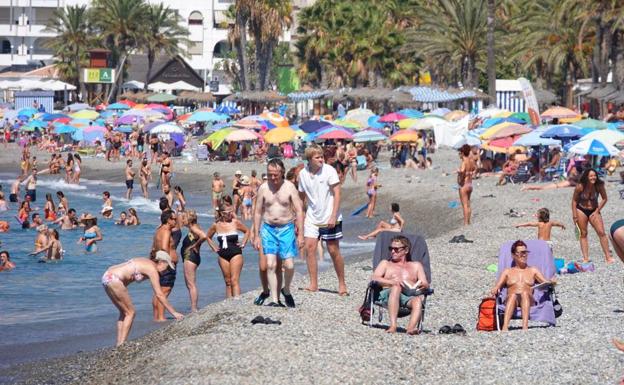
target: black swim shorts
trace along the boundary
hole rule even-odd
[[[133,189],[133,186],[134,180],[126,180],[125,183],[126,183],[126,187],[129,189]]]
[[[160,283],[161,287],[169,287],[173,288],[176,278],[176,270],[172,269],[169,267],[166,268],[168,269],[164,271],[159,274],[160,276]]]

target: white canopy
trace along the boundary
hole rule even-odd
[[[50,79],[45,80],[32,78],[24,78],[17,80],[0,80],[0,89],[23,90],[38,90],[53,91],[74,90],[77,88],[70,84],[58,80]]]
[[[200,89],[186,82],[182,81],[178,81],[169,85],[171,88],[171,90],[180,90],[193,91],[197,91]]]
[[[144,89],[144,83],[139,81],[133,80],[132,80],[124,83],[123,82],[122,88],[125,89],[141,90]]]
[[[171,86],[172,85],[167,83],[161,82],[156,82],[148,85],[148,89],[154,91],[168,91],[172,90]]]

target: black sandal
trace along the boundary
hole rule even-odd
[[[440,328],[438,334],[451,334],[453,333],[453,329],[449,326],[448,325],[444,325],[444,326]]]
[[[266,322],[264,317],[260,316],[256,316],[255,318],[251,320],[251,323],[255,325],[256,324],[265,324]]]
[[[455,324],[452,329],[452,333],[455,334],[466,335],[466,331],[463,327],[463,326],[459,324]]]

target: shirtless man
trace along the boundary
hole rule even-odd
[[[530,309],[534,301],[532,288],[537,280],[538,283],[547,283],[556,284],[554,279],[547,280],[538,269],[527,265],[528,253],[526,244],[523,241],[519,240],[512,244],[511,249],[512,257],[515,263],[515,267],[508,268],[504,270],[495,286],[490,293],[494,298],[503,287],[507,287],[507,299],[502,330],[507,332],[510,321],[518,306],[520,304],[522,317],[522,329],[527,331]],[[521,301],[518,303],[518,296]]]
[[[178,257],[176,253],[175,244],[170,232],[177,226],[177,218],[175,213],[170,210],[164,210],[161,216],[161,224],[157,229],[153,239],[152,249],[150,255],[150,259],[154,260],[155,256],[158,251],[163,251],[168,253],[174,266],[177,266]],[[174,285],[176,277],[176,270],[169,267],[164,271],[160,273],[160,285],[165,296],[168,297]],[[154,320],[158,322],[165,321],[164,313],[165,307],[155,294],[152,301],[153,307],[153,312]]]
[[[20,186],[23,179],[19,176],[11,185],[9,200],[10,202],[17,203],[19,200]]]
[[[109,192],[104,190],[103,195],[103,204],[101,214],[102,212],[103,217],[107,219],[111,219],[113,216],[113,206],[111,197]]]
[[[127,189],[126,195],[126,199],[129,200],[131,199],[133,187],[134,179],[136,173],[135,172],[132,168],[132,161],[133,160],[129,159],[126,161],[125,176],[125,182]]]
[[[52,223],[57,224],[61,223],[61,230],[72,230],[78,227],[79,225],[78,221],[76,217],[76,213],[75,209],[71,208],[70,208],[67,213],[68,214],[64,215]]]
[[[429,287],[423,265],[419,262],[411,262],[407,261],[407,257],[410,253],[411,249],[411,243],[406,237],[399,235],[392,238],[390,249],[390,260],[384,260],[379,263],[373,274],[372,280],[381,284],[384,288],[380,294],[380,301],[387,304],[390,320],[390,325],[386,332],[391,333],[395,333],[397,329],[397,322],[399,307],[402,306],[411,308],[411,314],[407,329],[407,333],[411,335],[419,334],[418,324],[421,316],[422,300],[422,296],[410,296],[403,294],[404,289],[411,287],[416,286],[420,289],[425,289]]]
[[[220,201],[223,196],[223,192],[225,188],[225,185],[218,172],[213,173],[212,188],[212,205],[215,210],[218,206]]]
[[[303,221],[304,217],[302,204],[295,186],[291,182],[284,180],[285,168],[281,160],[272,158],[267,165],[268,182],[259,187],[254,210],[253,243],[256,250],[262,248],[267,260],[267,274],[272,302],[266,306],[283,307],[279,299],[278,285],[277,256],[281,259],[285,274],[284,279],[284,285],[282,291],[287,307],[295,307],[295,303],[290,291],[290,286],[294,273],[294,259],[298,254],[298,249],[304,245]],[[295,224],[292,220],[296,220],[296,234],[295,231]]]
[[[258,189],[263,182],[263,181],[258,178],[257,179],[257,174],[256,170],[252,170],[251,172],[251,176],[250,185],[254,192],[257,192]]]

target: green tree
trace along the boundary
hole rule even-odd
[[[247,50],[247,37],[248,25],[251,14],[251,8],[255,2],[252,0],[238,0],[228,10],[228,16],[236,21],[229,27],[228,38],[229,42],[235,48],[238,67],[236,75],[241,90],[245,91],[250,89],[249,74],[250,72],[248,60],[249,56]],[[232,72],[233,67],[230,67]]]
[[[157,54],[164,54],[170,57],[178,55],[187,56],[187,51],[181,47],[188,47],[190,43],[188,29],[181,25],[182,17],[175,11],[161,4],[150,4],[147,8],[146,23],[144,27],[141,45],[147,53],[148,65],[145,82],[145,90],[147,90],[148,82],[151,77],[153,67],[155,60]]]
[[[87,7],[75,5],[56,9],[49,23],[46,27],[46,32],[51,32],[56,35],[44,43],[45,47],[51,49],[54,53],[54,63],[57,68],[62,79],[76,86],[77,93],[79,89],[83,97],[85,94],[84,85],[80,80],[80,76],[82,68],[88,65],[88,54],[87,50],[92,47],[93,41],[92,35],[90,29]]]

